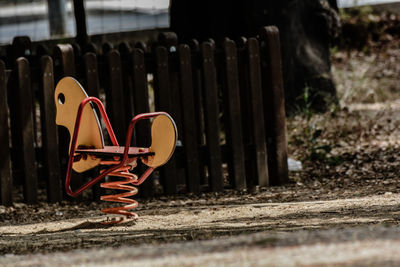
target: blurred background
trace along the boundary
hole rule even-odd
[[[0,45],[11,43],[14,36],[29,36],[32,41],[38,41],[53,38],[68,37],[72,37],[76,35],[76,31],[73,4],[73,0],[0,0]],[[87,27],[87,31],[89,35],[119,32],[150,29],[169,27],[169,0],[84,0],[86,13]]]

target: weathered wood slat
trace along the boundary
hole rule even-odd
[[[191,60],[192,62],[193,83],[194,97],[195,119],[197,127],[197,133],[196,137],[198,146],[206,145],[205,135],[205,131],[203,111],[203,103],[202,80],[201,64],[199,64],[200,52],[200,47],[199,43],[196,39],[192,39],[188,43],[190,47],[192,56]],[[207,184],[207,178],[205,166],[200,164],[200,174],[201,184]]]
[[[134,108],[132,96],[133,92],[132,85],[132,78],[131,80],[132,71],[131,48],[128,42],[122,42],[119,46],[119,51],[121,56],[122,62],[122,71],[124,102],[125,112],[126,116],[125,117],[127,126],[129,124],[130,120],[134,115]]]
[[[268,164],[266,143],[265,128],[268,125],[264,125],[264,112],[262,91],[261,82],[261,72],[259,44],[256,38],[250,38],[247,43],[247,50],[248,70],[249,84],[248,91],[250,98],[250,107],[248,117],[251,122],[252,131],[252,140],[255,149],[256,177],[257,177],[259,186],[269,186]]]
[[[180,76],[180,87],[181,103],[183,111],[182,116],[183,127],[182,131],[183,137],[183,145],[185,149],[186,175],[187,191],[196,193],[200,192],[199,158],[197,148],[197,129],[195,115],[194,95],[193,88],[190,48],[186,45],[180,45],[178,49]]]
[[[75,77],[76,79],[76,70],[74,53],[73,48],[70,44],[58,44],[54,49],[53,53],[54,59],[54,66],[58,68],[58,73],[55,74],[58,76],[56,80],[57,81],[63,77],[68,76]]]
[[[119,52],[116,50],[111,50],[107,55],[107,79],[106,98],[107,106],[106,104],[107,112],[109,117],[118,141],[123,144],[125,137],[127,124],[126,126],[124,103],[124,96],[122,79],[121,60]]]
[[[96,54],[90,52],[83,55],[84,71],[85,75],[86,79],[85,78],[86,84],[85,89],[88,95],[93,96],[99,98],[100,87],[99,80],[98,66],[97,62],[97,58]],[[103,188],[101,188],[99,183],[93,186],[92,189],[93,199],[97,201],[100,200],[101,195],[103,195],[105,191]],[[97,175],[95,170],[92,170],[89,172],[91,177]]]
[[[86,53],[83,57],[84,65],[85,69],[86,83],[86,90],[88,95],[91,96],[99,98],[100,85],[99,84],[99,78],[96,54],[92,53]]]
[[[176,51],[176,50],[178,43],[178,38],[175,32],[160,32],[157,39],[158,39],[158,45],[166,47],[169,51],[171,51],[170,49],[172,46],[172,49]]]
[[[7,94],[7,85],[5,65],[3,61],[0,60],[0,148],[0,160],[1,158],[0,166],[0,195],[1,205],[4,205],[8,206],[12,204],[12,188],[11,165],[10,145],[9,138],[8,113]]]
[[[261,60],[262,66],[262,74],[263,80],[262,87],[264,102],[264,115],[266,129],[268,157],[269,175],[271,185],[280,185],[288,182],[287,148],[286,135],[286,119],[282,73],[281,54],[279,36],[279,30],[274,26],[269,26],[260,29],[260,41],[265,44]]]
[[[251,108],[252,103],[249,91],[249,75],[248,71],[249,67],[249,63],[247,57],[247,40],[245,37],[241,37],[236,41],[238,53],[239,86],[240,88],[241,103],[243,142],[245,149],[249,147],[253,147],[253,132],[251,112],[252,106]],[[245,153],[246,182],[246,186],[249,188],[254,188],[258,184],[257,179],[257,174],[255,156],[250,157]]]
[[[88,52],[97,54],[98,53],[98,49],[96,45],[97,44],[95,44],[91,42],[87,44],[84,48],[83,54],[84,53],[88,53]]]
[[[42,154],[43,152],[43,162],[45,173],[47,180],[47,198],[49,202],[57,202],[62,200],[61,179],[62,175],[60,171],[60,167],[58,153],[58,144],[57,127],[55,123],[56,113],[56,109],[54,101],[54,83],[53,62],[50,56],[43,56],[41,59],[40,73],[41,75],[39,92],[40,92],[39,96],[41,117],[41,128],[43,147]]]
[[[49,55],[50,53],[49,49],[48,48],[45,44],[38,44],[36,48],[36,55],[39,57],[46,55]]]
[[[178,132],[178,133],[182,133],[182,114],[181,105],[179,104],[181,96],[180,97],[179,82],[179,65],[177,55],[178,38],[175,32],[161,32],[158,36],[158,45],[167,48],[169,60],[168,65],[169,77],[170,87],[169,85],[170,93],[170,97],[174,103],[171,106],[171,111],[170,111],[173,116]],[[177,169],[177,176],[176,180],[178,185],[186,184],[185,173],[183,169]],[[177,138],[180,138],[179,134]]]
[[[204,112],[206,132],[206,138],[208,153],[210,184],[211,190],[215,191],[219,191],[223,189],[222,162],[221,157],[220,140],[219,110],[217,81],[216,70],[214,60],[214,53],[213,44],[206,42],[201,45],[202,63],[204,102]]]
[[[32,47],[30,38],[27,36],[17,36],[13,38],[13,40],[12,45],[10,45],[8,50],[7,51],[7,66],[9,63],[11,68],[16,59],[20,57],[27,57],[32,54],[31,53],[31,47]]]
[[[17,58],[15,66],[14,73],[12,73],[12,82],[8,84],[9,103],[10,111],[12,135],[12,145],[16,152],[16,156],[13,160],[13,169],[18,170],[20,175],[22,176],[24,197],[25,202],[31,204],[37,202],[37,191],[38,185],[35,161],[34,136],[32,106],[32,96],[30,70],[28,61],[24,58]]]
[[[133,97],[135,110],[135,114],[143,113],[147,113],[150,111],[149,104],[149,98],[147,76],[145,63],[144,52],[140,49],[135,48],[132,52],[132,73]],[[150,127],[144,133],[140,139],[139,137],[138,140],[139,142],[143,142],[141,138],[143,138],[148,135]],[[137,135],[141,130],[142,129],[137,129]],[[150,145],[144,142],[144,145]],[[149,138],[146,140],[150,140]]]
[[[114,48],[113,44],[109,42],[105,42],[102,46],[102,51],[103,55],[105,55],[114,49]]]
[[[53,63],[54,69],[55,83],[57,83],[60,79],[64,77],[69,76],[76,78],[76,71],[74,51],[72,45],[68,44],[57,44],[53,51]],[[59,152],[60,164],[62,172],[63,183],[65,179],[65,174],[67,169],[67,165],[69,152],[69,142],[70,138],[69,133],[65,127],[58,127],[59,147]],[[71,179],[71,187],[72,189],[80,187],[83,183],[83,174],[73,172]],[[81,197],[80,196],[75,199],[80,201]],[[65,189],[63,190],[65,194],[66,197]]]
[[[71,44],[71,45],[73,49],[74,58],[75,62],[78,62],[80,57],[82,57],[82,50],[81,46],[77,43],[75,43]]]
[[[146,113],[150,112],[149,103],[149,97],[148,90],[147,75],[145,65],[145,61],[144,52],[140,49],[133,49],[131,58],[132,60],[132,73],[131,77],[132,79],[133,101],[134,110],[135,114]],[[139,124],[135,130],[136,136],[135,134],[134,145],[141,147],[149,147],[151,142],[150,123],[147,119]],[[141,186],[140,189],[141,195],[144,197],[150,197],[154,195],[154,191],[153,180],[154,178],[152,174]],[[145,169],[143,168],[139,168],[142,173]]]
[[[140,49],[144,52],[148,51],[147,50],[147,46],[145,42],[143,41],[139,41],[137,42],[136,42],[134,47],[138,49]]]
[[[226,40],[224,43],[224,90],[225,109],[226,137],[229,150],[229,160],[228,164],[231,183],[237,189],[242,189],[246,188],[246,178],[244,158],[243,137],[242,135],[240,99],[237,58],[237,53],[236,44],[230,40]]]
[[[192,63],[193,83],[194,96],[195,104],[194,102],[195,108],[196,124],[198,127],[199,134],[197,136],[199,145],[205,145],[204,134],[204,129],[203,106],[202,84],[201,73],[201,65],[197,64],[193,58],[191,59]],[[200,53],[200,46],[197,40],[193,39],[189,43],[190,48],[192,56],[198,56]]]
[[[160,46],[157,47],[155,52],[156,62],[156,71],[154,79],[155,83],[154,83],[156,106],[156,110],[168,112],[173,117],[174,117],[172,105],[170,83],[169,71],[168,52],[166,48]],[[177,193],[177,173],[175,163],[175,158],[176,157],[172,156],[168,163],[161,168],[162,177],[161,178],[162,184],[164,188],[164,192],[167,194],[173,194]]]

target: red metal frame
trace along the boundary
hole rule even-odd
[[[91,102],[96,104],[99,109],[112,143],[115,146],[119,146],[110,122],[102,103],[98,98],[92,97],[88,97],[82,101],[78,109],[71,145],[66,176],[65,185],[67,194],[74,197],[78,195],[88,188],[92,186],[100,180],[112,172],[124,166],[128,160],[128,153],[131,142],[134,125],[140,120],[153,118],[160,115],[169,115],[164,112],[159,112],[145,113],[137,115],[132,119],[129,125],[125,141],[124,152],[119,164],[114,165],[110,167],[96,177],[92,179],[77,190],[73,191],[70,186],[70,182],[76,147],[77,138],[79,131],[84,106]],[[149,175],[153,172],[155,168],[149,167],[133,185],[139,185],[143,183]]]

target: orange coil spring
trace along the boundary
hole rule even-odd
[[[101,183],[100,187],[109,189],[124,190],[128,192],[119,193],[119,194],[101,196],[101,200],[112,202],[127,203],[127,205],[123,206],[107,208],[102,209],[101,212],[109,214],[124,215],[129,220],[138,218],[138,216],[135,212],[128,211],[138,206],[138,202],[128,197],[135,196],[138,192],[138,189],[132,185],[128,185],[136,181],[139,178],[134,174],[128,171],[133,167],[129,165],[117,169],[108,175],[111,176],[126,178],[124,180],[107,182]],[[125,221],[126,219],[122,217],[117,220],[107,221],[103,223],[107,224],[111,224],[118,223]],[[99,164],[106,165],[119,164],[119,161],[103,161]],[[104,170],[100,171],[103,172]]]

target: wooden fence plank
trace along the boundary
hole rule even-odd
[[[135,115],[142,113],[146,113],[150,112],[149,103],[149,98],[147,76],[145,65],[145,59],[144,52],[140,49],[133,49],[131,58],[132,60],[132,75],[130,75],[132,82],[132,86],[133,104]],[[141,147],[149,147],[151,143],[150,122],[149,120],[145,120],[138,125],[135,130],[136,137],[135,135],[134,145]],[[140,190],[141,196],[146,197],[150,197],[154,195],[154,178],[153,174],[141,185]],[[146,167],[142,166],[139,169],[142,174]]]
[[[160,32],[157,37],[158,45],[166,47],[170,52],[171,47],[175,52],[178,44],[178,38],[175,32]]]
[[[200,46],[197,40],[193,39],[189,42],[189,45],[193,56],[192,61],[193,85],[194,93],[195,107],[196,125],[198,126],[198,130],[200,134],[197,135],[199,145],[205,145],[204,134],[205,130],[204,129],[203,105],[202,87],[201,70],[201,64],[198,64],[199,57],[195,57],[200,55]]]
[[[106,104],[107,112],[113,127],[116,136],[118,141],[122,144],[124,143],[127,124],[126,126],[124,103],[124,96],[122,79],[121,60],[119,52],[117,50],[113,50],[108,52],[106,56],[107,62],[107,86],[106,91]]]
[[[41,129],[43,146],[43,162],[45,173],[47,180],[47,198],[49,202],[57,202],[62,200],[61,179],[62,175],[60,171],[60,167],[58,153],[58,144],[57,127],[55,123],[56,113],[56,109],[54,101],[54,85],[53,62],[50,56],[42,56],[40,62],[41,64],[39,96],[41,117]]]
[[[264,108],[264,112],[267,140],[268,162],[270,183],[273,185],[280,185],[288,182],[287,148],[286,135],[286,120],[282,72],[281,55],[279,35],[279,30],[274,26],[263,27],[260,31],[260,38],[262,43],[265,44],[262,57],[262,67]]]
[[[78,43],[74,42],[75,43],[69,44],[72,46],[74,55],[75,55],[75,62],[77,58],[77,57],[81,57],[82,55],[82,48]]]
[[[86,89],[89,96],[93,96],[99,98],[99,93],[100,87],[99,82],[99,78],[96,54],[92,53],[86,53],[83,57],[84,64],[85,68],[86,84]]]
[[[11,44],[6,54],[7,58],[7,65],[10,65],[11,68],[13,64],[17,58],[22,57],[27,57],[31,54],[31,50],[32,46],[30,38],[27,36],[17,36],[13,38],[12,46]]]
[[[84,53],[88,53],[88,52],[97,54],[98,53],[98,49],[96,45],[94,43],[90,42],[83,48],[85,48],[83,52]]]
[[[137,42],[136,42],[134,47],[140,49],[144,52],[148,51],[147,50],[147,44],[143,41],[139,41]]]
[[[206,131],[206,139],[208,151],[208,161],[210,181],[211,190],[215,191],[219,191],[223,189],[222,162],[221,156],[220,139],[219,111],[216,69],[214,61],[214,53],[213,44],[206,42],[201,45],[203,81],[204,91],[204,112]]]
[[[155,83],[154,82],[156,109],[160,111],[164,111],[170,113],[172,117],[174,117],[172,105],[170,83],[169,71],[168,52],[166,48],[161,46],[157,47],[155,52],[156,62],[156,70],[154,79]],[[177,193],[177,174],[175,160],[175,156],[172,156],[168,163],[161,168],[161,173],[162,175],[161,180],[166,194],[173,194]]]
[[[58,76],[56,80],[57,81],[63,77],[68,76],[75,77],[76,79],[76,70],[74,52],[73,47],[69,44],[58,44],[54,49],[53,53],[54,59],[54,66],[59,68],[58,69]]]
[[[72,45],[68,44],[57,44],[53,51],[53,59],[55,83],[56,83],[62,78],[66,76],[70,76],[76,78],[76,71],[74,51]],[[67,168],[68,157],[69,151],[69,143],[70,137],[68,132],[65,127],[58,127],[59,147],[59,152],[60,164],[63,176],[63,181],[64,181]],[[84,180],[83,175],[79,173],[73,172],[71,179],[71,188],[77,188],[82,185]],[[74,198],[79,201],[81,197]],[[64,189],[63,192],[66,194]]]
[[[195,115],[194,95],[193,88],[190,47],[186,45],[180,45],[178,49],[179,58],[180,84],[181,105],[183,110],[182,117],[183,127],[182,131],[183,137],[183,145],[185,150],[186,170],[186,175],[187,191],[196,193],[200,192],[199,159],[197,141],[197,129]]]
[[[17,58],[14,71],[12,77],[13,82],[8,83],[9,102],[12,134],[12,145],[16,156],[13,160],[13,169],[19,170],[23,180],[24,201],[30,204],[37,202],[37,189],[38,185],[36,168],[35,163],[34,134],[33,125],[32,102],[32,98],[31,83],[29,63],[25,58]]]
[[[36,48],[36,55],[39,57],[46,55],[49,55],[50,53],[49,49],[48,48],[45,44],[38,44]]]
[[[251,190],[258,184],[257,179],[256,160],[254,143],[253,138],[252,115],[251,111],[252,107],[249,90],[249,75],[248,71],[249,67],[249,63],[247,57],[247,40],[245,37],[241,37],[236,40],[238,55],[238,60],[239,82],[241,101],[242,122],[243,140],[245,151],[246,184],[247,188]]]
[[[165,47],[168,51],[169,63],[168,69],[169,73],[169,78],[170,86],[169,84],[170,94],[170,99],[173,99],[170,112],[173,114],[174,119],[178,132],[178,133],[182,133],[182,114],[181,105],[176,103],[179,103],[180,96],[179,83],[179,74],[178,70],[179,68],[179,64],[177,60],[177,54],[178,38],[175,32],[160,32],[158,36],[158,43],[157,45]],[[185,172],[184,169],[179,168],[177,171],[177,184],[181,185],[186,184]],[[181,140],[178,140],[177,146],[179,147],[181,144]],[[178,135],[178,139],[181,137]]]
[[[236,189],[242,189],[246,188],[246,179],[243,141],[241,121],[240,96],[239,86],[236,44],[230,40],[226,40],[224,43],[224,90],[225,109],[226,137],[228,148],[229,162],[228,162],[230,181]]]
[[[252,140],[255,150],[256,175],[258,184],[260,186],[269,186],[268,164],[266,142],[264,119],[264,112],[262,91],[261,82],[260,55],[259,44],[256,38],[250,38],[247,43],[248,74],[249,82],[248,92],[250,96],[250,118],[252,130]]]
[[[114,49],[114,48],[113,44],[109,42],[105,42],[102,46],[102,51],[103,55],[105,55]]]
[[[194,98],[195,117],[197,128],[197,142],[198,146],[205,146],[206,142],[205,137],[205,131],[203,109],[203,103],[202,80],[202,74],[201,69],[202,66],[200,62],[200,47],[199,42],[195,39],[191,39],[188,43],[191,49],[192,59],[191,57],[192,63],[193,82]],[[200,170],[201,184],[208,184],[205,165],[201,165]]]
[[[128,125],[131,119],[134,115],[134,108],[132,96],[133,92],[131,75],[132,71],[131,48],[128,42],[122,42],[119,46],[119,51],[121,56],[122,62],[122,73],[123,85],[124,103],[126,118],[125,116],[126,121],[126,125]]]
[[[99,98],[100,87],[99,80],[98,66],[97,62],[97,58],[96,54],[89,52],[84,55],[83,58],[86,86],[85,88],[89,96],[93,96]],[[101,196],[105,192],[104,188],[100,188],[100,183],[96,183],[92,188],[93,199],[96,201],[99,201]],[[95,170],[91,170],[89,175],[92,177],[97,175]]]
[[[8,206],[12,204],[12,188],[11,165],[11,158],[10,151],[9,134],[8,115],[7,92],[7,83],[5,70],[5,66],[4,62],[0,60],[0,148],[0,160],[1,158],[0,167],[0,195],[1,205],[5,205]]]

